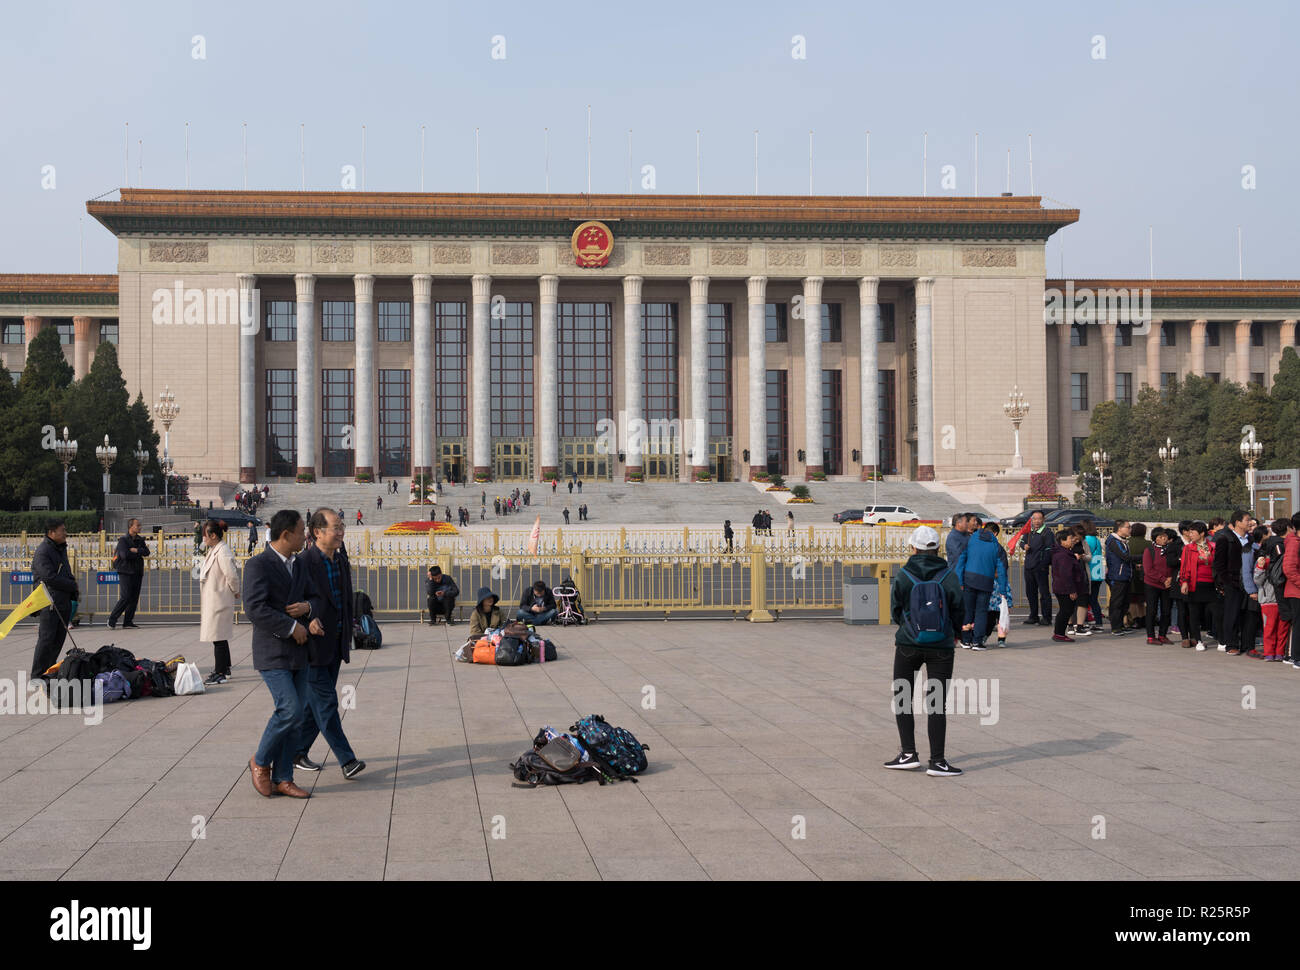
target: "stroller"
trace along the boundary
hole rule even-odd
[[[557,613],[554,622],[563,626],[578,624],[583,624],[587,622],[581,602],[580,594],[569,575],[564,575],[561,584],[552,590],[556,603]]]

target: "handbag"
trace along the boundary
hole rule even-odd
[[[177,664],[174,682],[174,691],[176,695],[200,694],[205,692],[205,687],[197,664],[181,662]]]

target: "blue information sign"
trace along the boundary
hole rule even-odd
[[[10,577],[12,584],[34,584],[34,577],[32,572],[28,571],[13,571]]]
[[[114,571],[97,572],[97,584],[102,585],[119,583],[119,574]]]

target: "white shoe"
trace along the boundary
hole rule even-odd
[[[1203,652],[1207,650],[1206,646],[1204,642],[1198,641],[1195,646],[1195,650],[1198,652]]]
[[[1226,652],[1228,648],[1227,648],[1226,644],[1220,643],[1218,646],[1218,652]]]
[[[1076,624],[1068,624],[1066,632],[1066,635],[1071,636],[1075,636],[1077,629]]]

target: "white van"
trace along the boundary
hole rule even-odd
[[[920,520],[920,516],[912,510],[903,506],[877,505],[868,507],[864,510],[862,520],[864,524],[895,523],[902,523]]]

